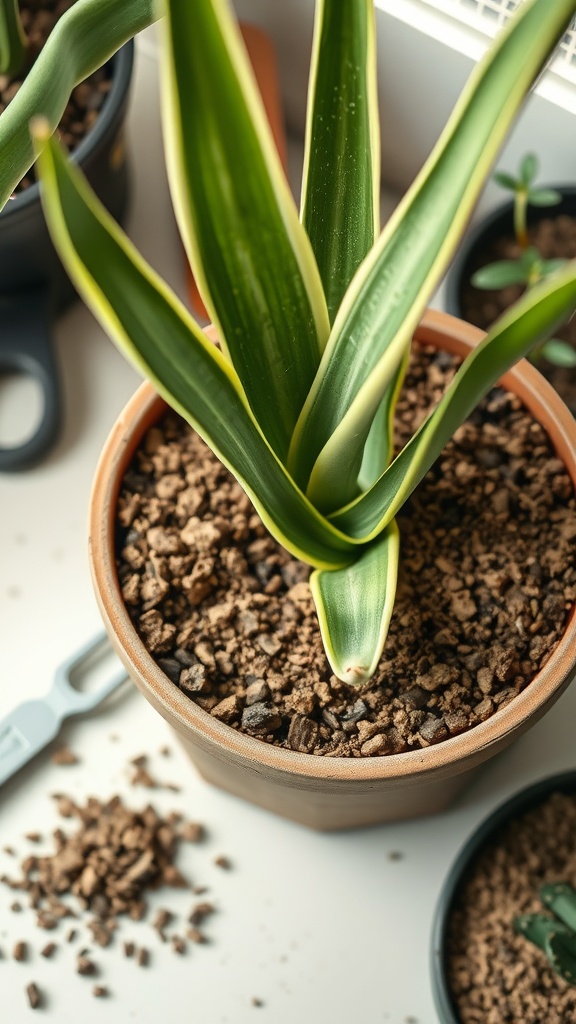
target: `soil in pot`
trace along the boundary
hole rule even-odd
[[[118,570],[124,601],[148,650],[175,684],[204,710],[236,729],[292,750],[331,756],[356,757],[399,753],[437,743],[485,720],[527,686],[557,645],[576,594],[576,570],[572,557],[576,525],[572,485],[544,432],[514,396],[496,388],[458,433],[398,517],[402,541],[401,571],[397,599],[385,652],[371,684],[356,690],[333,677],[323,651],[308,583],[309,567],[293,559],[270,537],[243,491],[194,432],[171,413],[149,431],[125,476],[118,504]],[[441,396],[458,363],[452,356],[415,345],[397,416],[397,444],[403,444]]]
[[[567,984],[550,966],[544,953],[513,929],[517,915],[544,912],[538,894],[542,884],[563,882],[576,886],[576,795],[555,792],[542,803],[513,819],[483,849],[471,865],[454,900],[454,909],[449,923],[447,944],[448,978],[458,1018],[464,1024],[571,1024],[576,1021],[576,987]]]
[[[21,22],[28,42],[26,65],[23,70],[14,76],[0,75],[0,114],[5,109],[18,91],[23,81],[59,18],[74,4],[75,0],[19,0]],[[74,150],[93,126],[108,92],[111,82],[107,69],[103,67],[97,70],[73,90],[59,125],[60,139],[70,151]],[[35,173],[32,167],[15,189],[16,194],[23,191],[35,182]]]
[[[524,289],[520,284],[497,290],[482,290],[475,288],[469,281],[462,285],[461,306],[461,316],[468,322],[485,330],[508,308],[519,298]],[[543,218],[528,227],[529,244],[537,248],[544,259],[560,258],[571,259],[576,258],[576,219],[566,214]],[[538,362],[538,368],[549,381],[576,417],[576,372],[573,368],[559,367],[542,358]],[[498,239],[479,252],[470,272],[499,260],[517,260],[521,251],[516,239],[510,235]],[[565,341],[576,350],[576,317],[557,331],[555,336]]]

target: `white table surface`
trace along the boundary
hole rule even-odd
[[[258,810],[205,784],[181,751],[161,718],[130,684],[92,716],[70,721],[62,736],[82,759],[78,767],[55,767],[45,751],[0,791],[0,847],[10,843],[22,854],[29,848],[22,835],[32,829],[48,833],[58,824],[49,794],[61,789],[79,798],[125,793],[132,806],[143,806],[150,796],[161,809],[179,809],[207,826],[206,843],[185,849],[180,864],[194,882],[208,885],[218,911],[207,929],[213,941],[180,957],[158,943],[149,923],[123,925],[121,934],[153,949],[152,965],[145,971],[124,958],[118,946],[94,952],[112,996],[106,1001],[91,997],[92,980],[74,973],[74,947],[63,944],[52,961],[44,961],[38,951],[53,934],[36,930],[31,913],[11,914],[12,893],[0,886],[0,1018],[8,1007],[14,1024],[35,1019],[25,997],[25,985],[33,979],[48,995],[44,1016],[61,1024],[99,1021],[186,1024],[244,1024],[248,1022],[347,1024],[351,1021],[434,1024],[428,965],[431,922],[441,884],[459,846],[488,811],[525,783],[574,765],[575,690],[569,691],[536,727],[507,752],[491,762],[450,811],[430,819],[339,834],[317,834]],[[58,355],[64,375],[66,422],[63,436],[52,456],[34,471],[0,477],[0,716],[20,701],[40,696],[47,689],[56,666],[100,627],[89,576],[86,548],[86,520],[91,480],[102,442],[138,381],[86,310],[78,304],[55,327]],[[179,245],[169,205],[161,155],[154,41],[149,37],[140,42],[129,123],[135,187],[128,231],[152,262],[181,293],[183,277]],[[24,431],[35,397],[28,383],[0,389],[0,436],[4,442]],[[181,794],[133,789],[127,783],[126,759],[150,751],[155,774],[182,784]],[[151,900],[185,914],[192,902],[191,894],[169,891]],[[33,951],[28,963],[16,963],[10,955],[15,940],[29,939]],[[230,857],[234,869],[225,873],[212,863],[221,852]],[[15,867],[12,859],[0,851],[0,874]],[[173,749],[170,759],[156,755],[166,742]]]

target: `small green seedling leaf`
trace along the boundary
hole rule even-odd
[[[519,171],[521,181],[524,186],[528,187],[535,178],[538,172],[539,165],[539,161],[535,153],[528,153],[523,158],[521,162]]]
[[[503,187],[514,192],[515,192],[522,183],[511,175],[505,172],[495,172],[493,176],[494,181]]]
[[[522,284],[527,285],[529,277],[529,272],[521,261],[511,260],[504,260],[495,262],[480,268],[471,276],[471,282],[474,287],[484,290],[496,290],[513,285]]]
[[[561,193],[554,189],[546,188],[529,190],[528,195],[528,200],[529,204],[540,207],[554,206],[560,203],[562,199]]]
[[[573,887],[566,883],[554,883],[543,886],[540,890],[539,896],[545,907],[553,913],[565,924],[570,928],[576,931],[576,892]]]
[[[576,935],[570,932],[567,934],[556,932],[548,935],[545,941],[545,951],[552,967],[562,978],[570,984],[576,984]]]
[[[576,351],[569,343],[559,339],[551,339],[542,346],[539,354],[555,365],[561,367],[568,368],[572,368],[576,367]]]

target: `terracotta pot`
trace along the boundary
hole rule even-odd
[[[176,731],[201,774],[212,783],[283,816],[319,829],[348,828],[437,812],[445,808],[470,780],[470,773],[532,725],[562,693],[574,675],[576,664],[576,624],[573,616],[557,649],[529,686],[508,705],[471,730],[430,747],[396,755],[361,758],[329,758],[289,751],[243,734],[214,719],[185,696],[160,670],[137,635],[123,602],[116,573],[114,551],[116,505],[122,477],[146,430],[160,418],[166,406],[145,383],[132,399],[112,431],[99,463],[92,498],[90,522],[91,565],[98,600],[112,643],[137,686]],[[576,485],[576,424],[554,391],[531,366],[524,362],[504,376],[503,385],[515,392],[547,431],[558,454]],[[414,335],[417,340],[463,356],[483,337],[481,332],[447,314],[429,311]]]

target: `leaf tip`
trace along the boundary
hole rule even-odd
[[[368,666],[362,665],[352,665],[345,668],[341,669],[336,673],[341,681],[353,686],[360,686],[368,682],[371,674]]]

